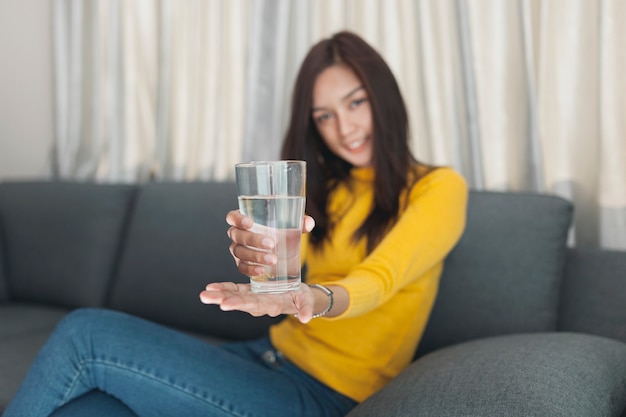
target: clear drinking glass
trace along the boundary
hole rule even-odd
[[[251,277],[251,290],[255,293],[280,293],[299,289],[301,281],[300,246],[305,207],[306,162],[302,161],[257,161],[235,165],[238,192],[239,210],[254,221],[252,231],[269,236],[275,241],[275,246],[270,252],[275,253],[278,261],[275,266],[266,266],[264,275]]]

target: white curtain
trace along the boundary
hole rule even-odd
[[[60,177],[120,181],[214,179],[232,178],[232,164],[242,160],[277,158],[289,111],[291,90],[299,63],[312,43],[341,29],[354,30],[374,45],[389,62],[403,89],[411,117],[413,148],[418,158],[428,163],[452,165],[464,174],[474,189],[553,192],[574,202],[576,209],[571,243],[626,250],[626,24],[626,2],[619,0],[298,0],[92,0],[55,0],[55,23],[57,114],[57,170]]]
[[[248,25],[247,1],[241,0],[163,0],[159,1],[133,0],[54,0],[55,83],[56,91],[56,170],[58,177],[133,182],[152,178],[175,180],[229,178],[232,161],[239,158],[242,144],[245,72],[246,29]]]

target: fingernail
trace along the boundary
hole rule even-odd
[[[265,255],[264,256],[264,261],[268,264],[274,265],[277,261],[277,259],[276,255],[272,254],[267,254]]]
[[[272,239],[265,237],[267,238],[263,238],[262,243],[261,241],[263,247],[266,248],[270,249],[274,247],[274,243]]]

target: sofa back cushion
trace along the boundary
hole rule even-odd
[[[224,281],[249,282],[249,278],[239,273],[229,252],[230,241],[227,235],[226,212],[237,208],[236,186],[233,182],[199,183],[157,183],[144,185],[139,193],[120,266],[110,301],[111,307],[150,319],[164,324],[228,339],[239,339],[259,336],[267,331],[268,324],[277,319],[254,318],[243,312],[222,312],[218,307],[201,304],[199,294],[209,282]]]
[[[626,251],[605,250],[590,248],[577,248],[568,250],[566,270],[562,288],[561,297],[558,329],[564,331],[579,332],[593,334],[608,337],[626,342]]]
[[[112,274],[133,192],[133,187],[124,185],[101,185],[67,182],[11,182],[0,184],[0,213],[2,221],[7,279],[12,300],[30,302],[37,302],[68,307],[99,306],[103,304]]]
[[[524,332],[548,331],[556,328],[560,284],[565,261],[567,236],[572,214],[572,205],[567,201],[555,196],[535,194],[472,191],[469,197],[467,227],[458,244],[446,259],[438,296],[423,338],[418,350],[418,356],[447,345],[487,336]]]

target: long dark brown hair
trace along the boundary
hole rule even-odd
[[[315,219],[316,225],[310,236],[310,243],[318,250],[333,228],[328,215],[328,197],[338,184],[348,179],[352,165],[336,155],[327,147],[317,129],[312,116],[313,86],[319,74],[328,67],[339,64],[346,65],[353,70],[367,92],[373,119],[373,149],[372,164],[375,173],[373,209],[353,235],[355,242],[366,236],[368,253],[372,251],[398,218],[402,193],[413,185],[417,179],[410,176],[411,167],[419,164],[409,149],[409,131],[407,111],[398,85],[389,67],[377,51],[355,33],[343,31],[314,45],[305,57],[297,77],[293,93],[290,124],[282,147],[281,158],[286,159],[298,159],[307,161],[307,213]]]

